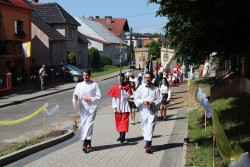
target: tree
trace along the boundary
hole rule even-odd
[[[228,57],[233,61],[237,55],[243,52],[249,52],[250,48],[250,32],[248,34],[250,22],[250,1],[224,0],[177,0],[173,1],[167,0],[149,0],[148,3],[156,3],[160,4],[159,10],[155,14],[159,16],[168,16],[169,21],[164,28],[166,33],[165,35],[169,40],[171,48],[172,47],[176,50],[178,59],[195,62],[199,62],[212,53],[216,51],[218,57]]]
[[[101,55],[100,59],[101,61],[100,60],[101,64],[101,67],[103,67],[107,65],[112,65],[112,60],[110,56],[105,55]]]
[[[67,58],[67,62],[70,64],[75,66],[76,64],[76,57],[75,53],[71,52],[69,54],[68,52]]]
[[[160,50],[161,44],[160,40],[156,41],[157,40],[152,39],[149,44],[148,43],[145,47],[149,48],[149,55],[153,55],[151,56],[155,58],[160,58]]]
[[[90,70],[91,68],[98,69],[100,68],[100,56],[99,52],[96,48],[92,47],[88,49],[89,63],[90,68],[89,66]]]

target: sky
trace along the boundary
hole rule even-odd
[[[79,16],[84,16],[84,18],[88,18],[91,16],[96,17],[94,16],[98,16],[103,19],[106,16],[111,16],[114,18],[126,18],[130,29],[132,27],[133,32],[144,33],[159,33],[164,34],[164,29],[162,29],[166,24],[168,20],[167,17],[156,17],[156,13],[159,8],[159,4],[151,4],[147,5],[147,0],[39,0],[40,3],[56,2],[66,10],[70,15],[74,17]]]

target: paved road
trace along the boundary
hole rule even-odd
[[[164,122],[157,122],[153,139],[153,146],[154,154],[145,154],[143,147],[145,143],[143,140],[139,120],[139,113],[136,114],[137,124],[135,125],[130,125],[129,130],[126,137],[129,142],[127,145],[122,145],[116,141],[118,134],[115,129],[114,118],[113,112],[111,110],[111,106],[107,106],[99,109],[96,118],[92,143],[94,149],[90,153],[86,154],[81,151],[82,144],[79,140],[79,132],[77,132],[73,138],[54,146],[41,151],[8,165],[6,166],[27,166],[38,167],[51,166],[55,167],[68,166],[137,166],[156,166],[179,167],[184,166],[185,162],[185,152],[186,146],[184,143],[184,139],[186,136],[186,131],[187,127],[186,118],[187,109],[186,106],[188,97],[186,82],[177,87],[173,88],[174,95],[168,110],[168,120]]]

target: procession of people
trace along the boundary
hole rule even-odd
[[[151,71],[145,65],[145,68],[139,72],[138,77],[135,76],[134,72],[128,72],[125,74],[120,72],[117,79],[117,83],[110,88],[107,93],[112,97],[112,109],[114,113],[114,124],[118,133],[118,137],[116,140],[123,144],[129,143],[126,139],[126,135],[129,131],[129,124],[136,125],[136,118],[137,116],[140,120],[142,135],[145,142],[144,151],[149,154],[153,153],[152,147],[152,140],[156,123],[158,121],[167,121],[167,108],[170,102],[172,94],[172,87],[177,86],[185,80],[185,65],[177,63],[173,66],[173,71],[170,69],[159,68],[155,71]],[[86,154],[92,149],[91,142],[93,131],[93,127],[96,114],[96,110],[101,100],[102,94],[98,84],[90,80],[91,72],[87,68],[83,72],[84,81],[78,84],[74,90],[72,102],[75,109],[78,108],[80,115],[80,124],[81,140],[83,143],[82,149]],[[207,70],[204,75],[208,75],[209,64],[207,67],[202,67]],[[160,117],[158,118],[158,113],[159,111]],[[206,59],[204,63],[208,63]],[[189,73],[193,73],[191,69]]]

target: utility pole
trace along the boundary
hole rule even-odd
[[[116,47],[119,48],[120,52],[120,73],[123,71],[121,69],[123,68],[121,67],[122,65],[122,49],[126,48],[126,46],[124,46],[121,42],[119,46]]]
[[[133,55],[132,51],[133,53],[133,48],[132,35],[132,28],[131,26],[130,33],[130,55],[128,60],[129,62],[129,66],[131,62],[131,60],[133,60]]]

